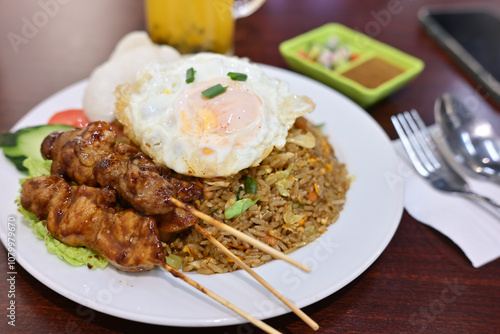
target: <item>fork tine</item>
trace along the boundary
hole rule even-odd
[[[428,172],[430,173],[434,171],[434,167],[430,162],[425,152],[425,143],[422,143],[420,132],[415,122],[412,117],[412,116],[409,112],[405,112],[398,116],[403,126],[409,137],[410,142],[418,157],[421,163]]]
[[[416,111],[411,112],[405,112],[403,115],[408,125],[409,129],[412,133],[411,139],[413,146],[426,169],[430,172],[432,172],[437,168],[439,168],[439,164],[436,164],[436,160],[431,151],[428,144],[428,139],[424,138],[422,131],[426,130],[425,125],[421,119]],[[417,124],[418,121],[421,124]]]
[[[429,173],[422,163],[418,155],[415,150],[413,145],[408,136],[412,136],[411,130],[409,128],[404,117],[400,113],[396,116],[391,116],[391,120],[397,132],[402,144],[406,151],[411,161],[418,173],[425,177],[429,176]]]
[[[415,124],[420,131],[416,131],[418,138],[425,153],[429,160],[436,169],[441,168],[442,164],[437,157],[437,148],[428,129],[421,118],[416,110],[412,109],[410,112],[411,115],[416,124]]]

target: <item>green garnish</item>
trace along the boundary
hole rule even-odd
[[[178,270],[182,267],[182,258],[179,256],[172,254],[170,255],[165,257],[165,260],[167,264],[173,267]]]
[[[239,200],[240,198],[240,194],[243,190],[243,188],[241,185],[238,189],[236,196],[236,200]]]
[[[28,157],[22,163],[24,167],[28,170],[29,174],[29,178],[32,178],[44,175],[49,175],[51,170],[52,161],[50,160],[39,160],[35,158],[29,157]]]
[[[245,198],[240,200],[239,200],[234,203],[225,210],[224,215],[225,213],[225,218],[228,219],[234,218],[240,215],[241,214],[256,203],[260,198],[253,200],[249,198]]]
[[[13,163],[17,169],[25,174],[28,173],[27,169],[23,164],[24,160],[29,157],[31,157],[39,161],[44,161],[40,152],[40,147],[43,141],[47,136],[55,131],[65,131],[74,129],[74,127],[63,125],[50,124],[52,125],[43,125],[27,127],[18,130],[13,133],[0,133],[0,146],[5,157]]]
[[[327,124],[324,122],[320,123],[313,125],[317,128],[321,128],[325,126]]]
[[[233,80],[238,81],[246,81],[247,77],[247,75],[243,73],[233,72],[228,72],[227,75],[228,76]]]
[[[189,68],[186,72],[186,78],[185,82],[188,83],[192,83],[194,81],[195,77],[194,77],[196,72],[193,68]]]
[[[249,194],[256,194],[258,189],[258,184],[255,178],[251,177],[247,177],[245,180],[245,185],[244,183],[245,188],[245,192]]]
[[[225,87],[220,84],[217,84],[203,91],[202,90],[202,95],[207,98],[212,98],[226,91],[227,87],[228,86]]]

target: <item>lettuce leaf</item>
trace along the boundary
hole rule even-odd
[[[41,160],[30,157],[26,158],[23,162],[23,166],[27,168],[29,178],[31,178],[50,174],[52,161],[50,160]]]

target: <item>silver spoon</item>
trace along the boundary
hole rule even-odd
[[[495,135],[492,125],[488,122],[475,115],[462,103],[457,99],[449,94],[445,94],[437,100],[435,106],[435,117],[436,123],[439,127],[450,150],[459,164],[464,167],[471,175],[492,181],[500,184],[500,138]]]

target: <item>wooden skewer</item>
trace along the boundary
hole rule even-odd
[[[273,334],[281,334],[280,332],[258,319],[249,314],[236,306],[190,278],[164,262],[160,265],[174,276],[174,277],[179,278],[200,291],[216,301],[240,315],[256,326],[268,333]]]
[[[280,293],[239,258],[234,254],[202,227],[198,224],[194,224],[195,228],[207,238],[211,242],[217,247],[226,255],[234,261],[243,269],[272,293],[293,311],[300,318],[308,325],[314,330],[318,330],[319,325],[306,314],[296,306]]]
[[[297,261],[283,253],[256,239],[251,237],[240,231],[230,226],[225,224],[210,216],[198,210],[193,207],[174,198],[170,196],[169,200],[176,206],[190,212],[197,217],[204,220],[204,221],[221,229],[232,234],[242,240],[269,254],[278,259],[283,260],[307,272],[312,271],[309,267]]]

